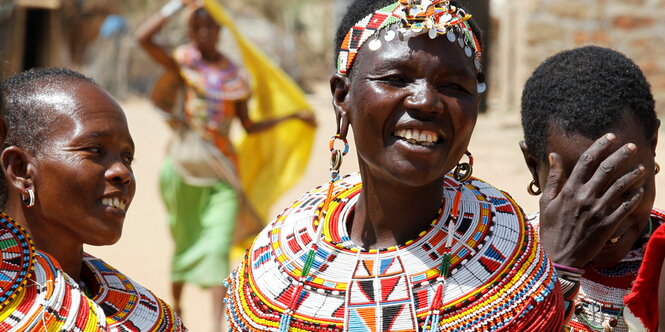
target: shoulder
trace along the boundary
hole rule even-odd
[[[136,282],[102,260],[86,253],[82,262],[93,273],[98,289],[93,300],[104,309],[110,326],[132,326],[141,331],[163,330],[176,331],[185,330],[179,316],[162,300],[154,295],[151,291]]]
[[[173,52],[173,56],[177,63],[181,65],[191,65],[200,59],[201,57],[200,53],[196,47],[192,44],[185,44],[183,45],[177,46]]]

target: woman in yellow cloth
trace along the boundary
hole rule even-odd
[[[222,299],[225,293],[222,282],[229,272],[229,255],[233,234],[238,241],[258,231],[261,225],[257,220],[265,220],[271,203],[300,177],[308,159],[314,132],[314,118],[303,94],[292,81],[246,40],[240,34],[220,5],[213,1],[205,2],[204,8],[191,1],[174,0],[166,4],[161,11],[139,28],[137,37],[144,50],[168,71],[158,83],[152,99],[166,116],[176,135],[160,175],[161,193],[169,214],[169,221],[175,244],[171,275],[175,309],[180,312],[180,301],[184,284],[189,283],[212,288],[214,307],[214,330],[219,330],[223,309]],[[191,7],[188,23],[188,30],[191,43],[177,47],[172,55],[152,40],[171,15],[187,5]],[[216,48],[221,26],[226,27],[233,35],[249,74],[247,80],[240,69]],[[231,123],[237,117],[248,135],[235,147],[229,135]],[[184,87],[184,107],[174,107],[177,91]],[[286,121],[294,118],[302,121]]]

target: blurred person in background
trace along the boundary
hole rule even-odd
[[[160,174],[160,184],[161,192],[169,217],[170,228],[175,244],[171,268],[172,291],[176,312],[182,312],[181,301],[184,284],[189,283],[212,289],[213,302],[213,331],[219,331],[224,310],[223,298],[226,292],[223,282],[229,273],[229,253],[241,203],[250,204],[244,197],[243,189],[238,184],[237,155],[229,135],[232,122],[237,119],[248,134],[263,132],[289,119],[296,119],[314,125],[314,119],[310,112],[298,112],[262,121],[253,121],[248,115],[248,101],[251,97],[249,83],[239,68],[217,49],[221,27],[202,6],[192,1],[175,0],[166,4],[161,11],[145,22],[135,33],[139,43],[150,56],[167,70],[165,77],[158,85],[169,85],[176,88],[170,92],[153,94],[153,100],[163,113],[176,135]],[[189,6],[187,25],[190,43],[177,47],[172,54],[163,47],[155,43],[153,39],[170,17],[185,6]],[[184,106],[180,108],[171,103],[163,103],[164,99],[172,98],[181,86],[184,90]]]

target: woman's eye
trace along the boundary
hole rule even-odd
[[[101,149],[103,148],[97,147],[90,147],[86,149],[88,150],[87,151],[97,154],[101,154],[103,150]]]
[[[461,85],[453,83],[448,83],[450,84],[445,84],[440,86],[439,89],[440,91],[445,92],[447,92],[468,93],[467,89]]]
[[[131,165],[135,162],[134,155],[130,154],[123,156],[123,160],[126,165]]]
[[[389,84],[396,85],[402,85],[406,84],[407,81],[405,77],[400,75],[391,75],[381,78],[380,80]]]

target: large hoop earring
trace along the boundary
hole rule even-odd
[[[31,188],[27,188],[21,196],[22,196],[22,200],[24,204],[27,208],[30,208],[35,206],[35,197],[34,190]],[[29,197],[25,197],[26,194]]]
[[[658,174],[660,171],[660,166],[656,161],[655,163],[655,174]]]
[[[537,196],[541,194],[541,188],[536,184],[535,180],[533,180],[528,184],[527,189],[527,191],[530,195],[535,196]],[[533,188],[535,187],[536,189]]]
[[[469,151],[466,151],[465,154],[468,157],[469,161],[465,163],[458,163],[455,168],[453,172],[453,177],[459,182],[464,182],[468,180],[472,176],[474,159],[472,155]]]
[[[331,181],[335,181],[339,179],[339,173],[342,162],[343,157],[347,154],[349,150],[349,146],[348,142],[346,138],[342,138],[340,134],[337,134],[331,138],[329,142],[329,147],[331,154],[330,171],[331,177]],[[340,150],[335,147],[335,142],[340,140],[343,144],[343,150]]]

